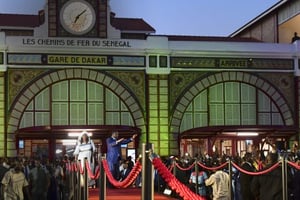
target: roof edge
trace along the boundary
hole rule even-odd
[[[234,37],[249,27],[255,23],[259,20],[261,19],[275,10],[289,1],[290,0],[282,0],[276,3],[276,4],[272,6],[268,9],[253,19],[251,20],[240,28],[234,32],[229,35],[228,37]]]

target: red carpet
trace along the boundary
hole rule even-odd
[[[141,188],[129,188],[125,189],[107,189],[106,194],[106,200],[141,200],[142,195],[141,194]],[[89,196],[89,200],[99,200],[99,190],[97,189],[90,189]],[[154,200],[176,200],[176,199],[160,194],[155,193],[154,196]]]

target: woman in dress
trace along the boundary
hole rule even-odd
[[[76,160],[80,161],[82,169],[84,169],[85,165],[85,160],[86,158],[89,165],[91,170],[95,169],[94,168],[94,162],[93,155],[96,149],[94,143],[89,136],[87,132],[83,132],[78,138],[77,144],[74,152],[75,160]],[[90,180],[89,182],[89,186],[91,186],[95,184],[95,181]]]

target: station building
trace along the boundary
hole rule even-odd
[[[299,68],[300,44],[297,37],[292,41],[295,33],[300,32],[299,22],[300,1],[282,0],[227,37],[216,37],[161,35],[155,34],[155,28],[142,19],[130,18],[119,18],[111,9],[108,0],[48,0],[44,8],[35,15],[13,14],[0,14],[0,156],[45,156],[52,159],[72,151],[76,142],[76,136],[83,131],[89,132],[97,146],[98,151],[106,152],[105,139],[114,131],[119,131],[121,137],[129,137],[135,133],[139,135],[135,142],[123,148],[126,155],[139,154],[141,143],[152,143],[156,153],[161,155],[208,154],[215,152],[235,155],[250,151],[256,146],[267,151],[274,148],[268,141],[283,150],[297,148],[299,139]]]

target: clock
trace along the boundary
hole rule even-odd
[[[92,5],[89,3],[83,0],[70,0],[63,5],[60,11],[60,20],[61,24],[65,30],[72,34],[77,35],[83,35],[89,32],[94,27],[96,20],[96,16],[95,11]]]

